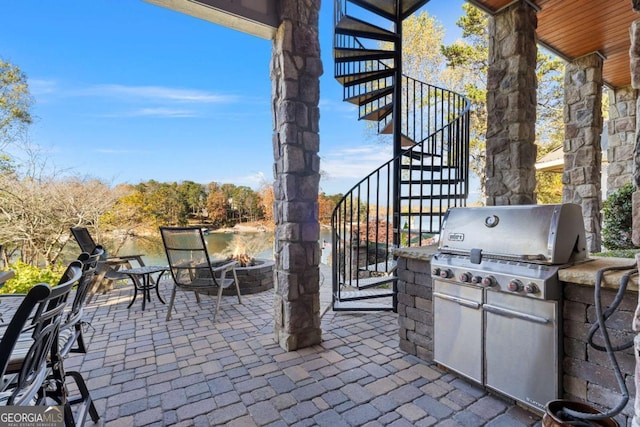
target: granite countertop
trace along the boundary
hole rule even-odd
[[[636,260],[631,258],[596,257],[592,255],[588,260],[559,270],[559,279],[564,282],[573,283],[588,286],[594,286],[598,270],[607,267],[617,267],[636,266]],[[402,248],[393,249],[392,253],[397,256],[406,258],[426,261],[430,261],[433,254],[438,252],[437,245],[429,246]],[[602,288],[617,289],[622,277],[628,270],[622,270],[618,271],[609,271],[604,273],[602,284]],[[628,290],[638,291],[638,274],[631,276],[628,285]]]
[[[607,267],[619,267],[631,266],[636,269],[636,259],[630,258],[596,257],[592,256],[585,262],[577,264],[559,271],[559,279],[564,282],[576,283],[577,284],[594,286],[598,270]],[[605,273],[601,284],[603,288],[618,289],[622,276],[629,271],[628,270],[610,271]],[[628,290],[638,291],[638,274],[631,276],[628,285]]]
[[[402,248],[395,248],[391,250],[393,255],[410,259],[415,259],[427,261],[430,261],[433,254],[439,251],[438,250],[437,245],[433,245],[429,246],[412,247]]]

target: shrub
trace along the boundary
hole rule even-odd
[[[632,183],[628,183],[608,196],[603,205],[603,223],[602,238],[604,246],[609,250],[616,249],[631,249],[636,248],[632,241],[632,195],[634,191],[634,187]]]
[[[15,277],[6,282],[4,286],[0,290],[0,294],[6,294],[27,293],[31,287],[38,283],[47,283],[51,285],[57,284],[64,272],[64,266],[58,266],[47,268],[39,268],[23,262],[15,262],[8,267],[15,272]]]

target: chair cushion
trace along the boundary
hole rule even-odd
[[[68,354],[70,349],[73,345],[77,338],[80,333],[73,327],[68,327],[60,330],[58,338],[58,344],[60,352],[63,357]]]

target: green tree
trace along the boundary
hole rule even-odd
[[[134,199],[140,203],[139,209],[143,214],[144,221],[150,226],[154,228],[161,225],[187,225],[188,208],[186,204],[178,190],[178,184],[174,182],[172,183],[161,183],[154,180],[150,180],[135,186],[135,191],[140,194]]]
[[[421,81],[434,85],[443,87],[447,85],[447,77],[445,73],[445,58],[440,49],[445,33],[444,28],[437,18],[423,11],[407,18],[403,23],[403,38],[402,65],[404,74]]]
[[[221,226],[227,221],[227,213],[229,209],[229,198],[218,183],[213,182],[209,184],[208,183],[206,205],[208,219],[216,226]]]
[[[331,224],[331,217],[339,199],[337,201],[324,193],[320,193],[318,196],[318,216],[320,224]]]
[[[137,230],[146,228],[148,223],[152,223],[143,210],[144,202],[143,193],[137,190],[135,186],[127,184],[121,184],[113,189],[115,200],[113,206],[96,221],[92,225],[94,237],[97,241],[105,241],[104,235],[112,233],[116,231],[121,238],[114,242],[110,242],[109,251],[109,255],[117,255],[120,249],[126,241],[127,237],[132,236],[137,234]]]
[[[603,223],[602,238],[604,246],[609,250],[618,249],[631,249],[636,248],[632,240],[632,196],[634,191],[634,187],[632,183],[628,183],[608,196],[603,205]]]
[[[30,111],[33,101],[29,91],[26,75],[16,66],[0,58],[0,150],[12,142],[19,130],[32,123],[32,119]]]
[[[459,82],[458,90],[466,95],[472,104],[470,146],[470,168],[479,177],[483,196],[486,178],[485,174],[486,122],[487,118],[486,105],[486,79],[488,68],[488,18],[482,11],[467,3],[462,6],[465,13],[456,23],[462,30],[462,39],[441,48],[443,54],[447,59],[448,66],[459,73],[459,77],[451,80]],[[541,152],[548,152],[562,143],[563,135],[562,109],[564,68],[560,60],[540,50],[538,50],[536,73],[538,82],[537,101],[536,143],[541,147]],[[554,197],[555,189],[545,186],[538,186],[538,194],[544,199],[550,200]],[[557,182],[558,177],[552,175],[545,178],[544,182]]]
[[[178,184],[178,191],[182,200],[186,205],[190,213],[195,216],[200,216],[205,205],[206,197],[206,191],[202,185],[191,181],[185,181]]]
[[[263,217],[265,221],[272,222],[274,221],[274,204],[275,198],[274,194],[273,185],[269,183],[263,183],[258,191],[261,207],[264,213]]]
[[[232,197],[233,199],[233,208],[237,210],[240,222],[244,219],[248,221],[254,221],[257,219],[262,219],[264,214],[261,205],[260,196],[253,190],[249,187],[245,186],[239,186],[234,189]]]

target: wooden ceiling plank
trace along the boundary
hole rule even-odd
[[[638,18],[628,1],[618,0],[529,0],[541,9],[538,15],[538,26],[537,33],[539,42],[566,58],[576,58],[597,51],[606,56],[603,73],[605,81],[612,85],[628,85],[630,81],[628,51],[630,46],[629,29],[633,21]],[[513,0],[472,0],[483,5],[486,9],[496,11],[510,4]]]

